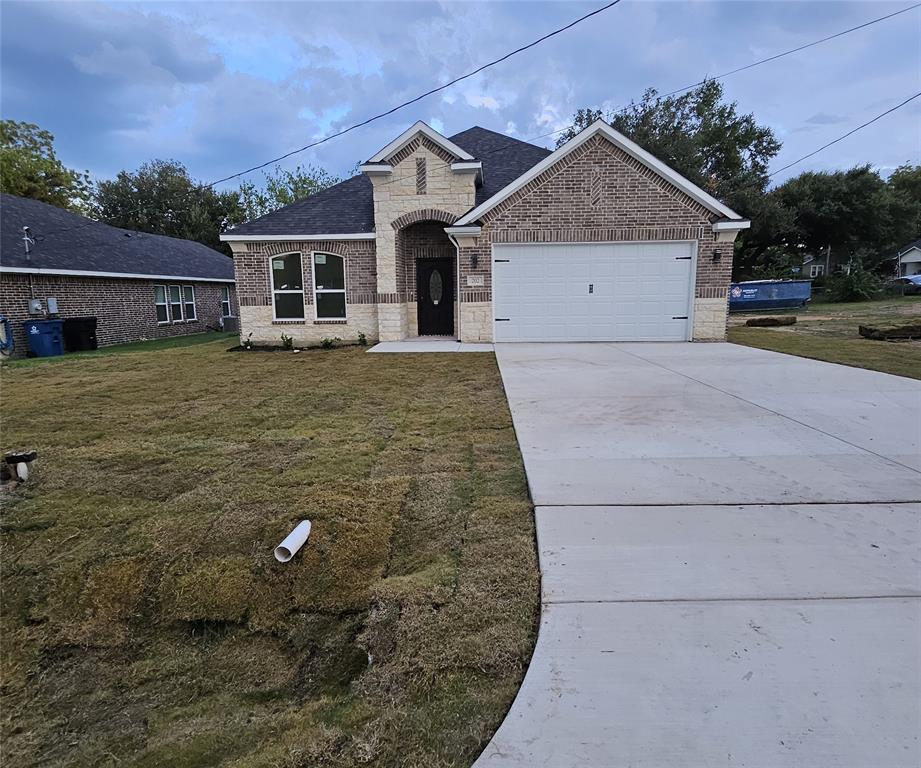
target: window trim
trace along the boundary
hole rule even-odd
[[[813,278],[824,276],[824,264],[812,264],[810,267],[810,277]]]
[[[170,322],[174,324],[184,322],[183,311],[183,297],[182,286],[177,284],[171,284],[167,286],[168,294],[168,302],[169,306]],[[178,302],[173,302],[171,291],[173,288],[177,289],[179,293],[179,298]],[[180,310],[179,318],[176,317],[174,309],[177,305]]]
[[[348,321],[348,303],[346,298],[348,285],[347,278],[346,257],[342,255],[325,251],[311,251],[311,263],[313,296],[314,306],[314,318],[316,322],[344,321]],[[343,280],[343,289],[317,289],[316,280],[316,263],[315,259],[317,255],[331,256],[342,260]],[[318,295],[328,293],[341,293],[343,296],[343,306],[344,308],[342,317],[320,317],[318,314]]]
[[[291,251],[289,252],[274,254],[268,257],[268,274],[269,286],[272,302],[272,316],[273,322],[278,322],[301,323],[306,322],[306,292],[303,287],[303,253],[300,251]],[[282,257],[292,256],[294,255],[298,256],[300,264],[301,279],[302,287],[300,290],[283,289],[279,290],[275,289],[272,260]],[[302,299],[303,315],[299,318],[280,318],[277,316],[275,294],[301,294]]]
[[[197,321],[197,311],[195,287],[189,283],[181,286],[183,305],[183,313],[186,322],[192,322]],[[192,291],[192,298],[191,302],[187,302],[185,294],[187,288]],[[191,304],[192,310],[191,317],[188,313],[187,310],[189,304]]]
[[[168,287],[164,284],[154,284],[154,296],[155,316],[157,320],[157,325],[160,326],[168,325],[170,322],[169,300]],[[163,306],[165,311],[166,319],[161,321],[156,314],[156,310],[159,306]],[[157,302],[157,288],[161,288],[163,291],[164,302]]]
[[[232,317],[232,303],[231,299],[230,286],[226,285],[220,286],[221,290],[220,308],[222,317]],[[227,308],[226,314],[224,310],[225,303]]]

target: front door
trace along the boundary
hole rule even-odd
[[[419,259],[416,263],[417,285],[418,330],[419,336],[432,335],[454,336],[454,300],[453,259]]]

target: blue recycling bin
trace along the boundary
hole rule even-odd
[[[64,354],[63,331],[63,320],[38,320],[34,321],[25,321],[24,329],[30,351],[34,356],[41,357],[55,356]]]

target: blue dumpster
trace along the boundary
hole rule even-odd
[[[732,312],[805,307],[811,299],[811,280],[757,280],[730,284],[729,311]]]
[[[43,320],[39,321],[26,321],[23,326],[28,342],[28,347],[33,356],[44,357],[60,355],[64,354],[63,333],[63,320]]]

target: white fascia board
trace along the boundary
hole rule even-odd
[[[459,172],[479,172],[482,168],[482,163],[479,161],[461,161],[452,163],[451,166],[452,171]]]
[[[712,223],[712,231],[716,232],[725,231],[737,231],[747,229],[749,229],[752,221],[739,219],[740,220],[726,221],[720,221]]]
[[[0,265],[0,272],[19,274],[54,275],[66,276],[135,279],[167,281],[235,283],[234,279],[172,275],[168,275],[79,270],[30,267],[9,267]]]
[[[482,228],[479,226],[472,225],[470,226],[451,226],[444,229],[445,232],[450,235],[471,235],[478,236],[480,233]]]
[[[611,142],[655,172],[664,179],[710,210],[728,219],[741,220],[740,216],[729,208],[614,129],[602,120],[593,123],[564,145],[553,152],[534,167],[457,221],[455,225],[464,225],[476,220],[600,132]]]
[[[471,155],[423,122],[419,121],[369,159],[368,164],[379,163],[398,152],[420,132],[434,143],[462,160],[475,160]]]
[[[369,176],[376,175],[389,175],[392,173],[393,167],[386,163],[366,163],[359,166],[359,171]]]
[[[339,233],[300,235],[235,235],[231,232],[220,235],[220,241],[225,242],[268,242],[291,241],[318,241],[341,240],[375,240],[375,233]]]

